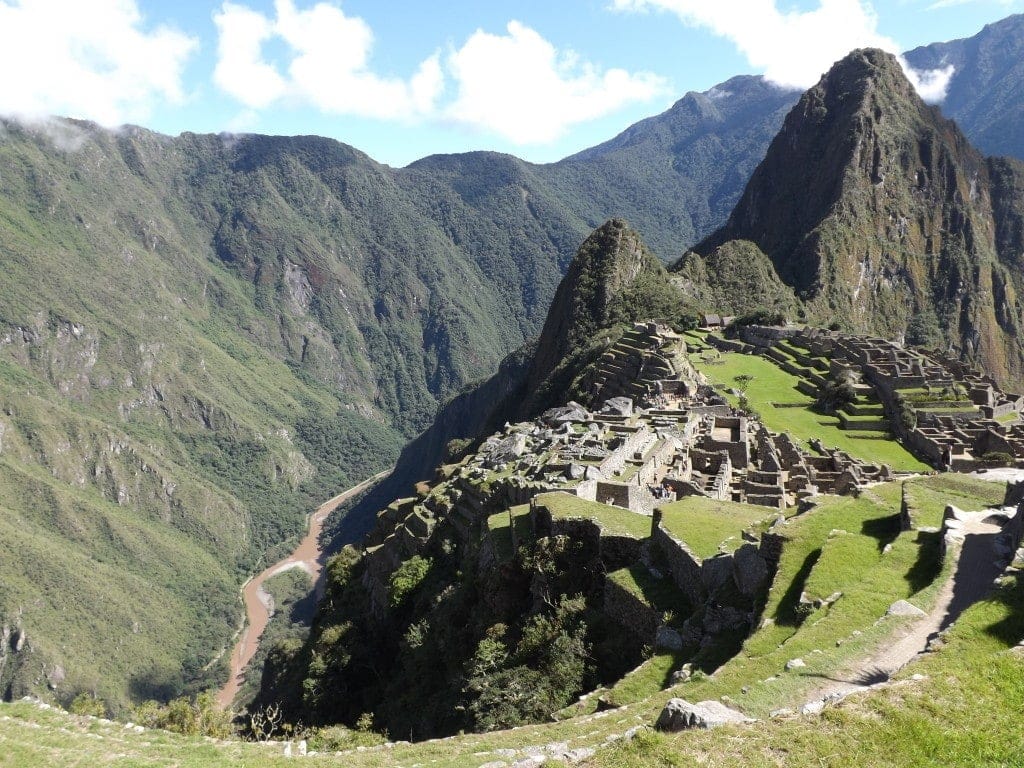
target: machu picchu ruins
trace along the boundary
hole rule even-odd
[[[392,575],[404,561],[427,550],[440,523],[456,533],[461,547],[478,552],[480,568],[494,568],[543,541],[575,541],[578,561],[598,563],[603,614],[639,643],[666,652],[725,645],[753,630],[765,589],[771,582],[786,542],[786,519],[813,509],[822,499],[870,494],[872,487],[910,480],[920,473],[857,457],[815,435],[796,436],[771,430],[741,399],[750,374],[741,374],[724,383],[713,379],[727,354],[742,371],[744,359],[758,359],[782,372],[801,402],[777,404],[779,409],[814,409],[830,380],[846,375],[853,391],[832,416],[835,434],[856,433],[870,446],[899,440],[911,454],[937,469],[970,470],[986,466],[996,448],[1009,452],[1018,429],[1021,398],[1001,392],[990,378],[938,355],[882,340],[805,327],[741,326],[727,339],[720,324],[681,332],[655,321],[634,323],[583,375],[579,389],[585,397],[550,409],[533,420],[507,424],[455,463],[442,467],[422,495],[393,502],[381,515],[365,547],[363,580],[378,616],[387,616]],[[914,423],[907,425],[902,403],[912,403]],[[827,605],[826,595],[801,599]],[[898,528],[912,528],[908,517]]]

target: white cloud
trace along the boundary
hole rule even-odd
[[[518,144],[550,142],[562,135],[569,126],[611,113],[630,103],[648,101],[666,90],[665,80],[650,73],[631,73],[622,69],[601,70],[593,64],[583,61],[572,51],[560,52],[537,32],[514,20],[507,25],[507,35],[500,36],[477,30],[461,48],[452,52],[447,61],[457,87],[456,100],[445,109],[445,116],[460,123],[494,132]]]
[[[326,113],[392,120],[409,119],[440,120],[494,133],[518,144],[545,143],[561,136],[569,126],[610,113],[630,103],[646,101],[666,90],[666,83],[655,75],[615,69],[602,70],[569,51],[559,51],[537,32],[513,20],[503,36],[478,30],[461,46],[442,59],[438,52],[424,60],[408,79],[381,76],[369,68],[374,34],[364,19],[346,15],[340,6],[321,1],[307,10],[297,9],[293,0],[276,0],[273,18],[234,2],[225,2],[213,18],[219,31],[218,62],[213,76],[218,86],[248,109],[247,116],[274,105],[308,105]],[[263,46],[274,40],[285,43],[288,60],[277,64],[264,57]],[[448,79],[454,83],[454,96],[445,103],[440,102]]]
[[[218,60],[214,72],[214,80],[217,85],[250,108],[264,108],[283,96],[286,90],[286,82],[274,67],[262,61],[261,47],[274,33],[273,24],[265,16],[246,7],[232,3],[225,3],[220,12],[214,15],[214,21],[218,31]]]
[[[31,117],[61,114],[94,120],[106,125],[147,119],[155,103],[162,101],[178,103],[184,100],[182,78],[184,65],[196,46],[195,39],[165,27],[147,28],[134,0],[0,0],[0,70],[5,74],[0,94],[0,113]]]
[[[672,12],[688,25],[703,27],[732,42],[752,66],[763,72],[767,79],[783,87],[806,88],[814,84],[831,65],[855,48],[876,47],[898,54],[900,49],[896,42],[878,32],[878,18],[870,3],[862,0],[821,0],[816,8],[806,11],[782,11],[775,0],[612,0],[614,8],[627,11],[658,10]],[[952,73],[952,68],[927,72],[914,71],[901,59],[904,69],[922,97],[933,102],[943,100]]]
[[[938,103],[944,100],[951,80],[956,68],[951,64],[939,69],[921,71],[910,68],[906,61],[900,58],[901,63],[908,76],[923,100],[930,103]]]
[[[292,0],[275,0],[274,19],[237,3],[225,2],[214,18],[219,33],[218,58],[214,78],[219,87],[250,109],[262,109],[282,101],[307,104],[325,112],[385,119],[407,118],[430,113],[444,85],[438,54],[428,57],[409,80],[380,77],[368,68],[373,42],[372,30],[361,18],[347,16],[340,7],[321,2],[306,10],[298,10]],[[262,45],[275,38],[286,44],[292,56],[284,74],[263,56]]]

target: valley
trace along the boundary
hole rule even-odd
[[[291,568],[298,568],[308,574],[314,594],[318,600],[323,594],[323,571],[325,556],[321,542],[324,525],[329,515],[345,502],[370,488],[389,473],[385,470],[338,494],[322,504],[309,517],[308,530],[293,551],[248,580],[243,585],[242,594],[245,611],[244,624],[229,658],[229,680],[217,694],[218,705],[226,709],[232,706],[244,680],[246,669],[256,654],[264,630],[273,612],[272,599],[263,588],[264,581]]]

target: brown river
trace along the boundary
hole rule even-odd
[[[292,568],[301,568],[307,572],[314,584],[315,596],[318,601],[322,595],[324,587],[324,554],[320,548],[319,537],[327,518],[339,505],[370,487],[389,473],[390,469],[369,478],[323,503],[309,518],[309,530],[292,553],[273,564],[245,583],[242,590],[246,616],[246,623],[239,636],[230,658],[230,675],[227,683],[217,694],[218,704],[225,709],[230,707],[245,678],[245,669],[257,651],[261,637],[271,616],[272,597],[263,589],[264,582],[275,575]]]

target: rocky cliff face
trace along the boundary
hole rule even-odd
[[[947,347],[965,359],[978,361],[1004,382],[1019,383],[1024,372],[1024,351],[1016,335],[1022,316],[1018,263],[1021,245],[1019,179],[1024,167],[1017,160],[987,159],[972,147],[958,127],[921,101],[893,56],[874,50],[862,50],[842,60],[793,108],[726,225],[693,249],[709,259],[707,272],[715,283],[715,251],[734,241],[749,241],[769,257],[778,275],[802,300],[806,316],[824,322],[838,321],[848,329]]]

